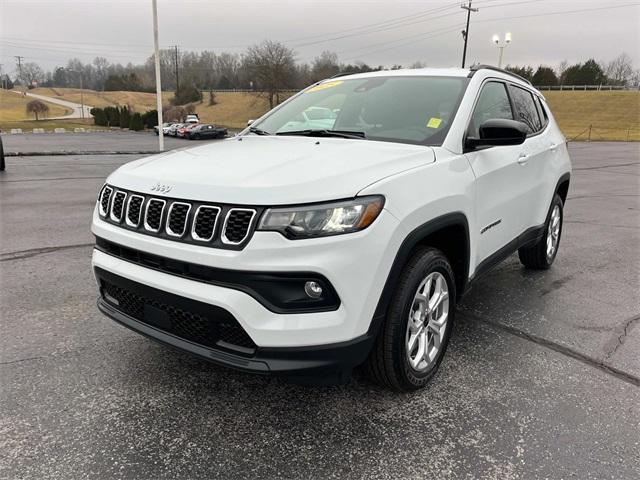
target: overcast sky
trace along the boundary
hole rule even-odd
[[[268,38],[284,42],[296,51],[298,61],[310,61],[324,50],[335,51],[343,62],[363,61],[372,65],[410,64],[418,60],[432,66],[459,66],[462,48],[462,35],[467,13],[459,7],[462,0],[298,0],[292,1],[270,0],[158,0],[161,47],[177,45],[184,50],[204,50],[242,52],[246,46]],[[561,61],[578,62],[592,57],[606,61],[625,51],[632,57],[636,68],[640,68],[640,0],[474,0],[472,5],[480,10],[472,14],[468,62],[497,63],[498,50],[491,42],[492,35],[512,32],[513,42],[505,49],[505,63],[555,66]],[[141,63],[153,52],[151,0],[0,0],[0,61],[3,72],[15,72],[15,55],[25,56],[24,62],[34,61],[46,69],[65,64],[69,58],[76,57],[86,62],[99,55],[118,63]]]

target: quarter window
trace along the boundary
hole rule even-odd
[[[517,114],[517,119],[526,125],[529,134],[539,132],[542,128],[541,122],[538,113],[533,96],[529,91],[515,86],[511,86],[512,97]]]
[[[505,84],[498,82],[490,82],[485,84],[481,92],[470,122],[468,130],[468,136],[474,138],[479,138],[479,128],[482,123],[490,119],[508,119],[513,120],[514,118]]]

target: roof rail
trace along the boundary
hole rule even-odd
[[[340,77],[355,74],[359,72],[340,72],[328,78],[336,78]]]
[[[471,78],[478,70],[485,69],[496,71],[515,77],[525,82],[530,85],[532,85],[531,81],[517,74],[507,70],[493,66],[484,64],[475,65],[470,68],[470,73],[468,74],[468,78]]]

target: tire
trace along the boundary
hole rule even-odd
[[[407,392],[417,390],[425,386],[437,371],[446,350],[455,318],[456,296],[454,275],[448,260],[440,250],[428,247],[421,247],[413,255],[403,269],[392,297],[384,322],[379,331],[372,350],[365,365],[365,371],[370,378],[380,385],[399,391]],[[437,293],[434,289],[438,284],[446,288],[446,297],[430,312],[420,309],[435,300]],[[426,326],[437,325],[434,317],[439,317],[439,348],[434,352],[436,336],[434,331]],[[417,299],[423,289],[429,302]],[[410,350],[411,336],[417,339]],[[427,359],[420,355],[420,350],[427,352]],[[422,334],[415,325],[422,324]],[[432,280],[426,292],[428,279]]]
[[[526,268],[540,270],[549,269],[555,260],[560,244],[563,220],[563,203],[561,197],[557,194],[555,194],[549,210],[545,224],[543,236],[539,241],[532,245],[527,247],[523,247],[518,250],[519,259]]]

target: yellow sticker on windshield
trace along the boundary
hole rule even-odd
[[[432,117],[428,122],[426,126],[428,127],[426,128],[439,128],[440,125],[442,121],[442,119]]]
[[[339,85],[344,82],[342,80],[338,80],[336,81],[331,81],[322,83],[313,87],[312,87],[305,92],[309,93],[323,90],[331,88]]]

